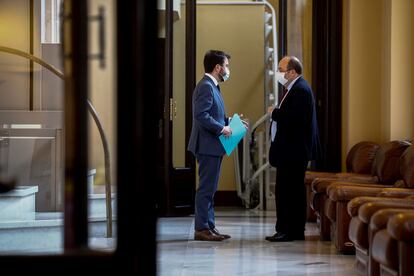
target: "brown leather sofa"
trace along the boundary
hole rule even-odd
[[[371,252],[372,240],[375,234],[380,230],[385,228],[388,218],[398,212],[405,210],[414,210],[414,197],[404,198],[406,199],[392,198],[368,197],[359,197],[352,200],[348,203],[348,212],[352,217],[349,227],[349,237],[356,249],[356,267],[359,275],[379,275],[379,266],[377,262],[373,260]]]
[[[387,228],[377,232],[373,239],[372,246],[372,251],[373,259],[380,264],[380,275],[389,275],[410,276],[414,275],[414,264],[413,260],[414,252],[414,211],[402,211],[392,216],[387,223]]]
[[[308,221],[312,221],[315,216],[320,232],[320,240],[330,240],[330,227],[329,220],[323,215],[323,204],[326,198],[326,187],[334,181],[349,179],[353,179],[370,182],[375,182],[376,178],[372,176],[373,165],[375,157],[380,145],[374,142],[364,141],[354,145],[348,153],[346,161],[347,172],[336,173],[320,172],[308,172],[305,178],[305,182],[307,191],[308,207],[307,213]]]
[[[331,233],[338,251],[345,254],[349,253],[353,253],[354,249],[353,244],[350,240],[348,234],[349,225],[351,217],[348,212],[347,205],[349,201],[358,196],[377,196],[387,190],[393,190],[394,188],[388,188],[380,185],[370,186],[363,183],[360,185],[353,183],[345,183],[337,182],[331,184],[327,189],[328,198],[325,203],[325,214],[331,222]],[[408,189],[403,189],[395,188],[401,194],[403,190],[408,193],[403,196],[408,196],[414,193],[410,193],[414,187],[414,145],[409,147],[402,144],[398,147],[395,147],[388,161],[385,170],[388,174],[378,174],[380,181],[387,186],[393,179],[396,185],[405,185]],[[398,178],[402,178],[404,181],[397,181]],[[405,148],[403,154],[399,153]]]
[[[333,183],[337,184],[339,180],[343,186],[348,185],[358,186],[365,187],[363,186],[377,187],[381,188],[385,185],[392,185],[399,177],[399,158],[403,152],[403,151],[411,144],[405,141],[391,141],[380,145],[376,152],[373,164],[372,173],[364,175],[350,175],[341,179],[329,178],[317,178],[312,183],[312,194],[311,207],[315,210],[318,220],[317,220],[320,231],[320,236],[321,240],[328,240],[335,236],[335,231],[330,222],[336,220],[336,201],[331,201],[328,196],[327,190]],[[345,219],[350,219],[346,212],[346,205],[344,203]],[[327,214],[331,214],[331,218],[329,219]]]
[[[349,151],[346,158],[346,172],[329,172],[307,171],[305,175],[305,182],[307,197],[307,221],[316,221],[317,218],[315,212],[311,207],[310,204],[312,197],[312,192],[311,183],[317,178],[325,178],[344,179],[361,175],[369,175],[372,171],[372,167],[376,153],[379,148],[379,144],[374,142],[368,141],[363,141],[354,145]]]

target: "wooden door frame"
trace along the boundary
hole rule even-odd
[[[342,117],[341,110],[342,112],[342,22],[343,0],[313,0],[313,12],[312,16],[313,26],[312,36],[313,38],[312,77],[313,90],[316,95],[317,109],[317,114],[321,144],[322,149],[320,158],[316,163],[316,169],[326,171],[341,171],[341,157],[342,147],[341,143]]]
[[[173,166],[173,122],[170,114],[171,110],[170,100],[173,99],[173,55],[174,51],[173,42],[174,35],[173,28],[173,0],[166,0],[165,35],[165,90],[164,105],[166,112],[164,119],[164,162],[163,179],[162,192],[166,193],[162,198],[165,202],[161,203],[162,208],[159,213],[164,216],[172,216],[193,214],[194,210],[195,178],[195,160],[191,153],[185,151],[185,167],[177,168]],[[192,123],[192,93],[195,86],[195,61],[196,33],[196,0],[188,0],[186,3],[186,33],[185,66],[185,145],[188,145]]]

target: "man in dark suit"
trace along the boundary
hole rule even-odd
[[[228,235],[220,234],[215,226],[214,205],[214,195],[217,189],[219,178],[222,160],[225,151],[219,139],[219,135],[231,136],[231,129],[228,125],[228,119],[226,116],[224,104],[218,83],[225,81],[229,78],[229,62],[230,56],[222,51],[210,50],[204,55],[204,63],[205,75],[198,83],[193,93],[193,119],[192,130],[189,142],[188,148],[195,156],[199,164],[199,186],[196,193],[195,200],[195,230],[194,239],[206,241],[221,241],[231,237]]]
[[[276,225],[276,233],[272,236],[266,237],[266,240],[273,242],[304,240],[306,205],[306,196],[304,180],[308,162],[315,159],[319,146],[319,141],[314,98],[311,88],[302,76],[303,65],[296,57],[286,56],[280,60],[276,76],[278,81],[287,89],[277,108],[270,107],[268,111],[273,121],[271,127],[277,126],[272,133],[269,155],[269,161],[271,165],[277,168],[275,197],[277,218]]]

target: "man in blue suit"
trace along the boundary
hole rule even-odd
[[[215,226],[214,205],[214,195],[217,189],[219,178],[222,160],[225,151],[219,139],[219,135],[231,136],[231,129],[228,125],[223,98],[218,83],[226,81],[229,77],[230,73],[229,68],[229,62],[230,56],[222,51],[210,50],[204,55],[204,65],[205,75],[198,83],[193,93],[192,107],[193,117],[192,131],[189,142],[188,148],[195,156],[199,164],[199,186],[196,193],[195,200],[195,230],[194,239],[206,241],[222,241],[231,237],[228,235],[220,234]]]
[[[275,197],[277,218],[275,229],[276,233],[272,236],[266,237],[267,241],[276,242],[298,240],[304,240],[306,213],[306,196],[304,180],[308,162],[315,159],[319,148],[319,138],[316,118],[315,101],[311,88],[302,76],[303,67],[301,63],[296,57],[286,56],[280,60],[276,76],[278,80],[284,87],[286,91],[277,108],[270,107],[268,111],[273,121],[272,126],[276,124],[277,128],[272,129],[271,145],[269,153],[269,161],[271,165],[277,168]]]

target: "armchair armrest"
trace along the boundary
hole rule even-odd
[[[330,186],[328,190],[327,189],[327,193],[330,199],[334,201],[348,201],[356,197],[361,196],[375,196],[384,188],[374,187],[363,186],[341,185],[336,185],[334,186]]]
[[[384,188],[378,195],[378,196],[383,197],[402,198],[404,198],[408,196],[414,196],[414,189],[402,188]]]
[[[414,242],[414,211],[412,212],[402,212],[395,215],[391,218],[390,219],[387,224],[387,230],[392,238],[393,238],[399,241],[412,242]]]
[[[373,232],[377,232],[380,230],[387,228],[387,224],[389,219],[393,216],[399,213],[406,212],[413,212],[414,210],[413,208],[408,209],[392,208],[391,209],[385,208],[387,209],[383,209],[379,210],[372,215],[369,225],[370,230]]]
[[[368,202],[376,202],[381,200],[381,198],[370,196],[360,196],[354,198],[348,202],[347,207],[348,214],[352,217],[356,216],[358,215],[358,211],[361,205],[362,205]]]
[[[333,178],[338,173],[330,172],[324,172],[310,171],[306,171],[305,176],[305,184],[307,185],[311,185],[311,183],[315,180],[313,179],[320,178]]]
[[[386,229],[382,229],[377,232],[373,238],[371,251],[370,253],[373,259],[378,262],[382,265],[384,265],[388,268],[394,269],[398,269],[398,254],[395,254],[395,252],[398,252],[398,245],[396,241],[391,237]]]
[[[380,184],[375,184],[377,183],[377,179],[376,177],[372,178],[371,176],[367,177],[358,177],[346,178],[342,179],[333,177],[327,178],[315,178],[311,184],[312,190],[315,193],[325,193],[327,189],[331,184],[336,183],[341,183],[344,185],[365,186],[374,187],[378,186],[379,187],[387,187],[387,186]]]
[[[326,192],[326,188],[334,182],[338,181],[338,179],[333,177],[329,177],[331,178],[317,178],[313,180],[311,184],[312,192],[315,193],[324,193]]]
[[[378,211],[382,209],[388,208],[401,209],[408,209],[412,208],[414,212],[414,200],[408,200],[388,198],[389,199],[384,199],[384,201],[378,202],[369,202],[364,204],[360,207],[358,212],[358,216],[360,220],[367,224],[369,223],[373,215]]]
[[[372,184],[380,182],[377,176],[368,175],[360,174],[352,174],[354,175],[349,175],[346,179],[346,181],[351,181],[367,183],[372,183]]]

